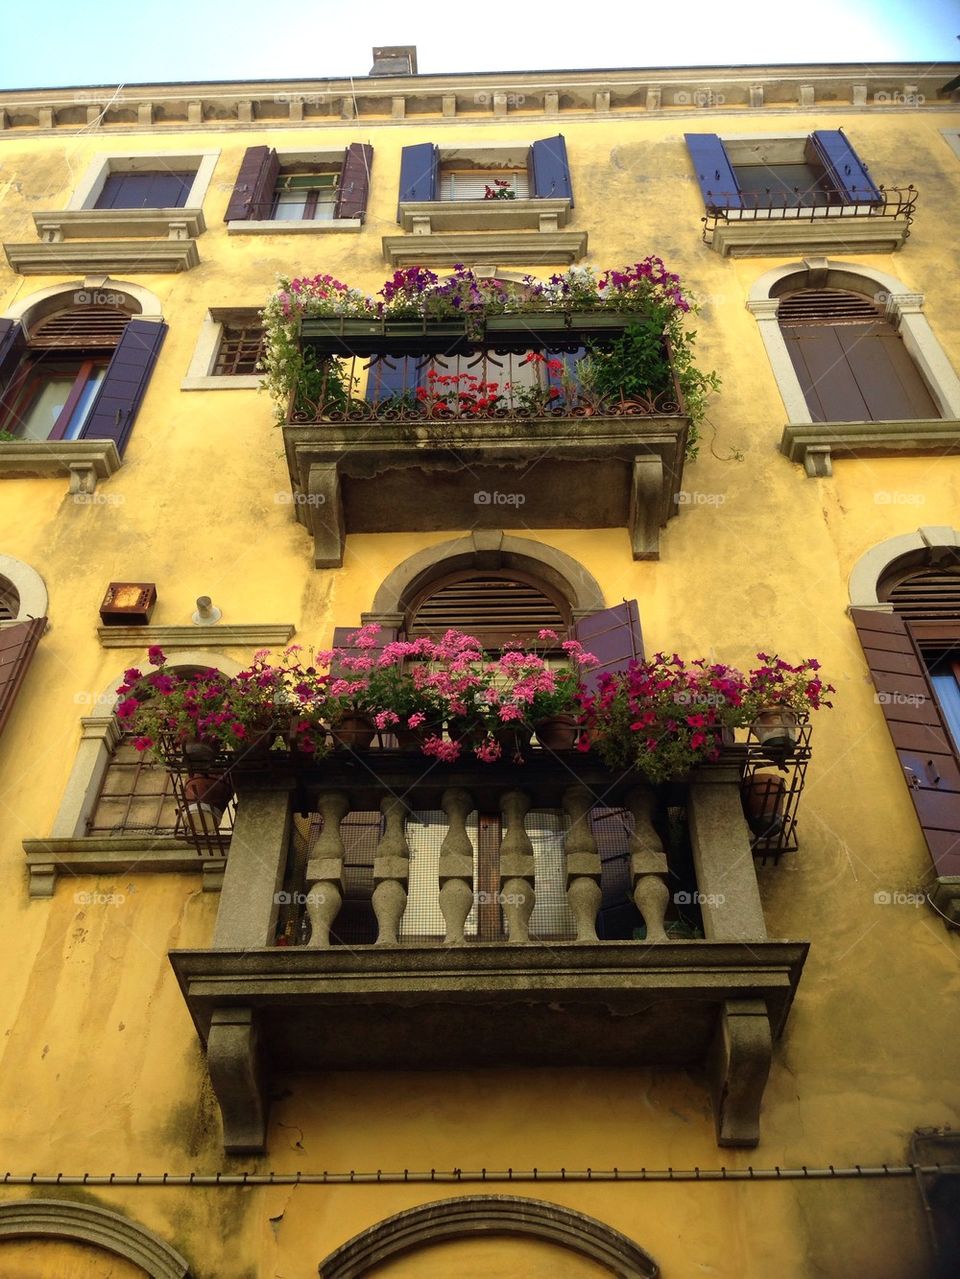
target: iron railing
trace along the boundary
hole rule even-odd
[[[807,222],[823,218],[835,219],[877,218],[898,219],[906,223],[904,238],[908,238],[919,192],[910,184],[907,188],[891,188],[879,187],[880,199],[867,203],[833,203],[827,193],[823,193],[823,199],[801,204],[801,197],[808,195],[798,188],[791,194],[769,190],[762,193],[719,192],[710,194],[706,214],[702,219],[703,226],[702,239],[710,246],[718,226],[744,221],[788,221]]]

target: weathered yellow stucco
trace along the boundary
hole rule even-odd
[[[912,1129],[960,1122],[954,1002],[960,990],[958,938],[927,905],[875,905],[874,893],[912,892],[929,880],[930,860],[846,609],[849,570],[870,546],[919,527],[960,525],[960,461],[950,456],[836,460],[833,478],[812,480],[778,451],[785,411],[746,295],[762,273],[801,257],[722,259],[700,242],[701,199],[681,136],[687,129],[772,134],[844,126],[879,182],[921,189],[912,235],[898,254],[830,256],[892,274],[925,298],[924,314],[955,368],[960,370],[960,311],[950,257],[960,205],[960,160],[940,134],[959,122],[947,100],[911,111],[840,103],[821,108],[689,111],[490,117],[333,120],[310,127],[210,121],[209,127],[12,128],[0,134],[0,242],[36,241],[32,212],[64,207],[89,160],[100,151],[221,150],[207,195],[199,267],[181,275],[129,275],[159,297],[169,331],[121,467],[86,503],[72,500],[65,479],[0,479],[0,551],[36,568],[48,586],[50,623],[0,743],[0,1172],[123,1175],[228,1171],[781,1167],[904,1164]],[[48,835],[76,756],[81,717],[138,654],[100,646],[97,609],[109,580],[156,581],[155,624],[187,625],[198,595],[210,594],[227,622],[294,623],[297,643],[324,645],[335,626],[355,624],[387,574],[410,554],[468,531],[350,535],[342,569],[314,570],[310,536],[295,520],[281,438],[267,397],[252,390],[180,391],[208,307],[261,305],[279,273],[329,273],[374,292],[387,275],[380,236],[394,234],[400,147],[421,141],[529,141],[560,131],[566,136],[577,204],[569,228],[589,232],[589,262],[602,267],[658,253],[704,303],[697,324],[700,359],[724,380],[682,484],[690,500],[662,532],[660,561],[633,561],[626,529],[519,530],[576,558],[600,582],[607,604],[637,598],[647,647],[745,663],[759,650],[819,659],[836,688],[835,709],[817,715],[797,853],[758,871],[769,936],[812,942],[798,994],[766,1088],[759,1150],[719,1150],[700,1073],[664,1068],[509,1070],[281,1077],[277,1080],[266,1156],[226,1157],[204,1057],[166,952],[209,945],[219,900],[193,875],[61,876],[52,900],[28,899],[22,840]],[[656,1260],[664,1278],[907,1279],[933,1273],[923,1208],[913,1179],[893,1181],[493,1185],[488,1190],[545,1199],[591,1215],[629,1236]],[[459,1192],[457,1185],[408,1184],[247,1188],[0,1188],[0,1200],[75,1197],[117,1211],[157,1234],[186,1257],[196,1279],[307,1279],[330,1250],[388,1215]],[[228,236],[222,218],[245,147],[258,144],[335,149],[359,140],[375,147],[367,220],[360,234]],[[591,1279],[608,1271],[544,1241],[448,1241],[367,1272],[378,1279],[559,1275]],[[39,1279],[69,1273],[127,1279],[141,1270],[78,1245],[0,1241],[0,1275]],[[74,282],[76,275],[20,276],[0,264],[0,316],[40,288]],[[227,646],[223,652],[242,663],[252,650]]]

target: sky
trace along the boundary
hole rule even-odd
[[[369,74],[372,45],[416,44],[421,73],[633,67],[728,66],[771,63],[850,62],[867,68],[879,62],[914,61],[949,64],[960,61],[960,3],[956,0],[804,0],[797,6],[774,0],[564,0],[480,0],[475,5],[442,0],[306,0],[163,0],[163,4],[137,5],[128,0],[49,0],[21,3],[5,5],[0,61],[0,89],[39,88],[236,79],[307,79]]]

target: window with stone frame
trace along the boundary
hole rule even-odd
[[[227,377],[258,375],[264,354],[265,339],[263,327],[258,311],[252,310],[248,316],[239,313],[235,313],[221,321],[221,330],[212,372],[212,376]]]

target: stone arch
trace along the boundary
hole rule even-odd
[[[879,600],[878,588],[881,580],[887,571],[898,562],[904,566],[936,563],[948,559],[956,563],[960,558],[960,531],[948,526],[924,526],[913,533],[903,534],[886,540],[870,548],[858,559],[851,572],[849,582],[850,607],[892,613],[894,606]]]
[[[121,294],[132,303],[130,314],[147,321],[162,322],[162,303],[157,295],[141,285],[108,277],[88,278],[46,287],[18,299],[3,313],[3,318],[20,321],[25,330],[44,316],[75,300],[76,295],[102,293]]]
[[[102,1208],[72,1201],[31,1199],[0,1204],[0,1240],[30,1237],[78,1242],[95,1246],[124,1258],[139,1266],[152,1279],[189,1279],[189,1267],[186,1260],[156,1234],[118,1214]]]
[[[29,565],[13,557],[0,554],[0,577],[11,583],[17,593],[19,605],[16,621],[23,621],[48,615],[48,594],[44,581],[38,572]]]
[[[360,1279],[369,1269],[407,1251],[440,1242],[473,1236],[522,1235],[565,1247],[607,1267],[619,1279],[658,1279],[660,1266],[645,1251],[622,1233],[587,1215],[547,1201],[507,1195],[473,1195],[428,1203],[393,1215],[357,1235],[327,1256],[319,1265],[320,1279]]]
[[[861,264],[814,258],[779,266],[763,274],[751,288],[746,304],[755,317],[791,424],[811,424],[812,418],[778,322],[779,301],[782,294],[796,288],[839,288],[866,295],[884,306],[886,315],[903,338],[904,346],[918,367],[944,419],[960,420],[960,380],[922,311],[924,296],[890,274]]]
[[[120,738],[120,731],[114,713],[117,697],[117,689],[123,681],[122,672],[112,678],[102,692],[93,697],[91,713],[81,718],[81,739],[76,758],[51,831],[51,838],[75,838],[84,834],[114,750]],[[231,677],[241,669],[240,663],[222,654],[210,651],[187,649],[168,654],[168,665],[179,667],[214,668]]]
[[[542,578],[567,600],[574,620],[604,608],[604,598],[598,582],[577,560],[561,551],[535,540],[518,537],[498,531],[477,531],[471,535],[440,543],[416,553],[399,564],[382,582],[376,593],[371,611],[362,615],[364,624],[375,622],[387,626],[401,626],[407,604],[432,579],[458,569],[474,567],[483,570],[514,568]]]

